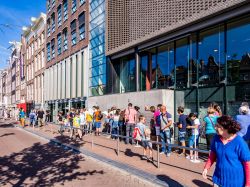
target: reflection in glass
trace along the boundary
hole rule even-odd
[[[234,83],[238,82],[243,83],[249,83],[250,81],[250,27],[250,18],[249,16],[244,19],[238,20],[240,21],[235,21],[228,24],[227,39],[227,55],[228,77],[228,82],[230,83]]]
[[[140,68],[140,89],[141,91],[145,91],[147,87],[146,86],[148,85],[150,80],[149,79],[148,61],[148,55],[143,55],[142,57],[141,55]]]
[[[130,58],[126,57],[122,59],[120,65],[120,93],[135,91],[136,89],[135,77],[136,69],[135,59],[134,58]]]
[[[199,40],[198,44],[199,50],[199,63],[198,67],[199,71],[198,73],[199,75],[199,85],[201,86],[205,86],[219,84],[219,82],[225,78],[225,60],[224,53],[225,49],[224,42],[224,26],[217,26],[217,27],[201,32],[199,36]]]
[[[185,88],[187,87],[188,79],[188,67],[189,51],[188,38],[186,38],[176,41],[176,88]]]
[[[158,50],[157,59],[158,63],[157,68],[158,88],[166,88],[174,85],[174,43],[170,43],[159,47]]]

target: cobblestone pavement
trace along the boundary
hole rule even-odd
[[[141,186],[145,187],[150,186],[156,186],[128,173],[106,165],[100,162],[87,157],[81,154],[72,152],[72,150],[64,149],[62,147],[58,147],[45,140],[32,135],[20,129],[15,127],[7,122],[0,122],[0,181],[0,186],[69,186],[79,186],[90,187],[107,186],[111,187],[124,186],[132,187]]]

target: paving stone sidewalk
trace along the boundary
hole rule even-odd
[[[83,148],[86,150],[114,161],[128,165],[155,176],[159,180],[165,182],[171,186],[212,186],[211,175],[214,169],[214,168],[211,169],[209,174],[210,176],[208,180],[204,180],[201,175],[204,165],[204,160],[200,159],[202,163],[196,164],[191,162],[184,157],[179,157],[176,153],[172,153],[170,157],[166,157],[166,155],[160,155],[160,168],[157,168],[157,151],[153,152],[154,159],[154,163],[149,162],[141,159],[143,149],[130,145],[124,144],[123,141],[119,142],[119,157],[117,151],[117,140],[113,140],[107,136],[102,136],[86,135],[83,137],[83,141],[78,140],[73,140],[69,138],[69,133],[65,132],[62,137],[58,132],[58,126],[50,124],[42,129],[35,128],[29,127],[24,127],[27,129],[41,135],[56,139],[62,142],[76,147],[80,149]]]

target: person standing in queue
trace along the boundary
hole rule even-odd
[[[129,102],[128,107],[125,111],[125,115],[126,135],[126,144],[130,143],[129,142],[129,137],[132,137],[136,122],[137,112],[133,107],[132,103],[130,103]],[[135,144],[134,139],[132,139],[132,144]]]

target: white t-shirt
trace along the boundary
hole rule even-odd
[[[80,113],[80,124],[82,125],[86,123],[86,112],[84,113]]]
[[[198,127],[194,129],[192,129],[192,135],[199,135],[199,131],[200,121],[197,117],[194,121],[194,126],[198,125]]]

